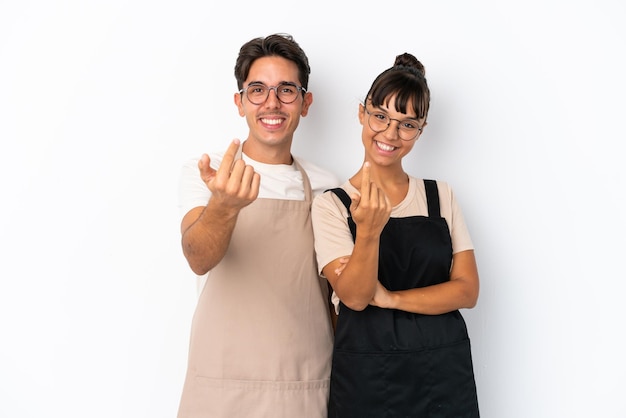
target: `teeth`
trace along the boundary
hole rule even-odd
[[[261,119],[262,122],[266,124],[272,125],[276,125],[281,123],[281,119]]]
[[[376,142],[377,145],[381,150],[390,152],[396,149],[397,148],[386,144],[381,143],[377,141]]]

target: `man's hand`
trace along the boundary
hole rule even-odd
[[[240,141],[236,139],[230,144],[217,171],[210,167],[210,158],[207,154],[203,154],[198,163],[201,177],[211,192],[211,202],[225,209],[233,209],[238,210],[252,203],[258,196],[260,184],[260,175],[254,171],[253,167],[245,164],[243,160],[239,159],[235,160],[235,156],[239,147]]]

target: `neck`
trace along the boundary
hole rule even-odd
[[[256,147],[248,141],[245,141],[242,146],[242,152],[244,153],[250,158],[258,162],[266,164],[285,164],[289,165],[292,164],[293,160],[291,153],[290,148],[282,146],[271,147],[267,146],[260,147]]]
[[[383,166],[372,164],[370,173],[371,181],[384,190],[404,185],[408,182],[408,177],[401,164],[398,164],[390,166]],[[361,181],[362,168],[356,175]]]
[[[405,197],[408,190],[409,180],[407,173],[403,170],[401,166],[391,167],[372,166],[372,169],[370,173],[370,180],[387,195],[394,207],[401,202]],[[362,168],[350,179],[350,183],[356,188],[360,190],[362,179]]]

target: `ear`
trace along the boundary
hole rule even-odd
[[[245,113],[242,101],[242,95],[239,93],[235,93],[234,96],[234,102],[238,109],[239,115],[243,117],[244,115],[245,117]]]
[[[313,102],[313,94],[310,92],[306,92],[303,97],[303,102],[302,106],[301,115],[303,117],[307,116],[309,108]]]
[[[363,125],[365,118],[365,108],[363,104],[359,104],[358,113],[358,118],[361,125]]]

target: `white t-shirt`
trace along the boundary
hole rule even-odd
[[[260,188],[258,198],[293,200],[304,200],[305,196],[302,173],[296,168],[295,164],[269,164],[261,163],[251,159],[242,152],[242,158],[245,163],[252,166],[256,172],[260,174]],[[192,159],[183,165],[179,185],[179,208],[181,219],[193,208],[206,206],[212,194],[200,176],[198,165],[198,159]],[[337,187],[340,183],[339,179],[331,172],[298,157],[294,157],[305,171],[309,179],[314,197],[322,193],[329,188]],[[211,167],[217,170],[222,160],[224,152],[209,154],[211,161]],[[199,295],[210,272],[201,276],[197,276],[197,291]]]

